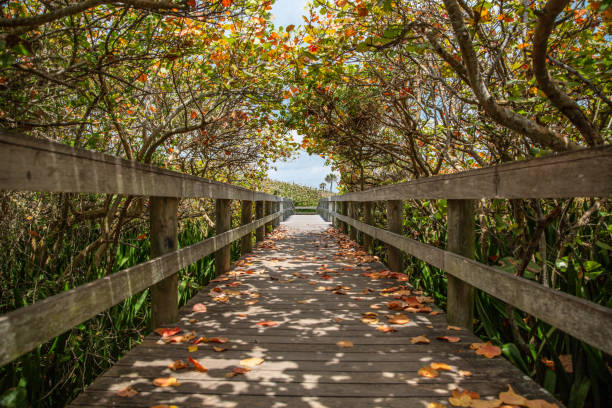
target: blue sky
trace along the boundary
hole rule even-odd
[[[297,158],[287,162],[277,162],[272,166],[277,168],[268,172],[268,177],[272,179],[300,184],[318,188],[326,175],[332,172],[330,167],[325,165],[325,160],[318,156],[311,156],[301,149]],[[298,26],[304,23],[302,17],[307,0],[276,0],[272,8],[273,22],[276,27],[281,26],[285,27],[291,24]],[[301,143],[301,137],[294,134],[293,136],[295,140]],[[335,184],[333,189],[336,190]]]

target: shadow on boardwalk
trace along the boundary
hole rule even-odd
[[[195,337],[228,338],[224,344],[200,343],[196,351],[188,352],[189,341],[178,344],[164,343],[155,332],[111,368],[73,402],[73,406],[114,406],[151,407],[157,405],[235,407],[427,407],[432,401],[447,404],[452,390],[460,388],[479,393],[482,398],[495,397],[510,384],[517,392],[529,398],[554,399],[501,357],[489,359],[476,355],[468,346],[480,340],[465,331],[448,330],[444,313],[402,313],[411,319],[407,324],[390,326],[398,331],[384,333],[376,328],[389,325],[385,316],[399,314],[385,307],[394,298],[382,290],[394,287],[399,291],[404,282],[389,278],[372,279],[361,274],[375,271],[384,271],[385,267],[361,251],[341,235],[328,231],[329,225],[315,215],[292,216],[250,255],[238,262],[229,275],[222,277],[192,299],[181,311],[180,321],[176,324],[184,335],[193,332]],[[226,377],[244,359],[252,357],[264,358],[264,362],[242,376]],[[193,357],[209,370],[205,373],[195,371],[192,367],[174,372],[167,367],[176,360],[186,361]],[[450,370],[441,370],[436,378],[423,378],[417,371],[433,362],[449,364]],[[175,387],[157,387],[152,384],[155,378],[174,376],[181,385]],[[138,393],[131,397],[119,397],[116,392],[129,386]],[[430,339],[430,344],[411,344],[410,338],[423,335]],[[438,339],[439,335],[460,337],[460,341],[452,344]],[[206,313],[193,313],[192,308],[198,302],[208,307]],[[361,319],[366,312],[374,312],[372,324],[363,323]],[[353,343],[353,347],[344,348],[336,345],[340,341]],[[212,346],[227,348],[217,353]]]

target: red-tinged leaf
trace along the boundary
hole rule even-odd
[[[138,80],[143,83],[147,81],[147,74],[143,73],[138,77]]]
[[[260,322],[257,322],[256,325],[263,327],[273,327],[278,325],[278,322],[274,321],[264,321]]]
[[[492,345],[491,342],[487,342],[480,347],[475,350],[476,354],[485,356],[487,358],[493,358],[498,356],[501,355],[501,348]]]
[[[181,360],[176,360],[167,367],[173,371],[175,371],[186,368],[190,365],[188,363]]]
[[[204,304],[200,303],[198,303],[193,306],[192,311],[195,313],[202,313],[207,312],[207,308]]]
[[[182,330],[178,327],[174,327],[176,328],[158,328],[154,330],[156,333],[163,337],[168,337],[173,336],[181,331]]]
[[[200,372],[206,372],[209,370],[203,366],[196,360],[191,357],[188,357],[189,361],[193,364],[196,370]]]
[[[404,302],[400,300],[397,300],[387,303],[387,308],[391,310],[403,310],[404,306]]]
[[[129,398],[133,397],[138,394],[138,391],[134,390],[131,386],[127,386],[127,387],[118,391],[117,394],[120,397]]]
[[[437,339],[445,341],[452,343],[459,342],[461,339],[459,337],[451,336],[438,336]]]
[[[197,112],[195,111],[191,111],[190,116],[191,119],[196,119],[197,117]]]
[[[216,343],[223,344],[227,342],[228,340],[228,338],[222,337],[215,337],[208,339],[208,342],[211,343]]]
[[[222,0],[222,5],[227,8],[230,7],[230,6],[232,2],[231,0]]]
[[[192,342],[195,346],[196,345],[200,343],[207,343],[208,341],[206,337],[199,337]]]
[[[332,276],[325,274],[326,275],[322,275],[321,278],[322,279],[326,280],[330,280],[333,279]]]

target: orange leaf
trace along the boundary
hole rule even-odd
[[[278,322],[274,321],[264,321],[260,322],[257,322],[256,325],[263,327],[273,327],[278,325]]]
[[[472,400],[471,403],[470,407],[473,408],[495,408],[499,407],[502,403],[502,401],[498,399],[490,400],[485,400],[475,399],[477,400]]]
[[[190,365],[189,364],[181,360],[176,360],[167,367],[174,371],[175,371],[186,368]]]
[[[391,310],[402,310],[404,307],[404,302],[400,300],[397,300],[387,303],[387,308]]]
[[[147,74],[143,73],[138,77],[138,80],[143,83],[147,81]]]
[[[350,341],[338,341],[337,344],[339,347],[346,348],[350,348],[354,347],[354,343]]]
[[[451,325],[447,326],[447,330],[452,330],[459,331],[464,330],[460,327],[454,326],[449,326]]]
[[[190,115],[191,119],[193,119],[197,118],[197,112],[195,111],[191,111]]]
[[[232,3],[231,0],[222,0],[221,2],[223,6],[227,8],[230,7],[231,3]]]
[[[156,333],[163,337],[169,337],[174,335],[180,332],[182,330],[178,327],[174,327],[176,328],[158,328],[154,330]]]
[[[441,363],[431,362],[430,365],[431,368],[435,370],[450,371],[451,369],[451,368],[448,364],[444,363]]]
[[[250,368],[240,367],[236,367],[232,369],[232,372],[226,374],[227,379],[228,378],[231,378],[238,375],[242,375],[245,374],[250,371]]]
[[[189,361],[193,364],[196,370],[202,372],[206,372],[209,370],[203,366],[196,360],[191,357],[188,357]]]
[[[207,311],[207,307],[203,304],[202,303],[198,303],[193,306],[192,311],[196,313],[203,313]]]
[[[457,396],[449,397],[449,403],[454,406],[463,407],[468,407],[472,404],[472,399],[469,395],[465,394],[461,394]]]
[[[222,344],[227,342],[228,340],[228,338],[222,337],[215,337],[208,339],[208,342],[211,343],[218,343]]]
[[[138,391],[134,390],[131,386],[127,386],[127,387],[117,392],[117,395],[120,397],[124,397],[129,398],[133,397],[138,394]]]
[[[176,378],[172,377],[163,377],[161,378],[157,378],[153,380],[153,384],[158,387],[167,387],[172,386],[176,387],[180,385]]]
[[[213,350],[216,352],[222,352],[227,350],[227,348],[221,347],[213,346]]]
[[[550,403],[546,401],[541,399],[536,399],[538,400],[527,400],[525,404],[527,408],[558,408],[558,405],[554,403]]]
[[[503,403],[513,405],[524,405],[527,401],[527,399],[515,393],[511,386],[508,383],[508,391],[499,393],[499,398]]]
[[[30,229],[29,234],[32,236],[36,238],[40,238],[40,234],[37,232],[33,230],[31,230]]]
[[[459,342],[461,339],[459,337],[453,336],[438,336],[437,339],[445,341],[452,343]]]
[[[411,344],[429,344],[430,342],[430,341],[426,336],[422,335],[421,336],[413,337],[410,340]]]
[[[377,330],[385,333],[392,332],[397,332],[397,329],[394,328],[389,326],[383,325],[384,326],[379,326],[378,325]]]
[[[396,324],[401,325],[406,324],[410,322],[410,318],[404,315],[400,314],[396,314],[396,315],[387,316],[388,320],[390,324]]]
[[[418,375],[428,378],[434,378],[439,376],[439,372],[436,370],[430,367],[423,367],[418,370]]]
[[[485,356],[487,358],[493,358],[497,356],[501,355],[501,350],[498,346],[494,346],[489,342],[486,343],[486,344],[476,350],[476,354]]]

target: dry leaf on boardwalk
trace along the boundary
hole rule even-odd
[[[226,374],[227,379],[228,378],[231,378],[236,376],[245,374],[250,371],[250,368],[240,367],[234,367],[231,372]]]
[[[431,362],[430,365],[431,368],[435,370],[442,371],[450,371],[451,369],[450,365],[449,365],[445,363]]]
[[[207,343],[218,343],[223,344],[228,342],[228,338],[222,337],[215,337],[208,339]]]
[[[275,321],[260,321],[262,322],[257,322],[256,325],[263,327],[273,327],[278,325],[279,323]]]
[[[461,339],[459,337],[453,336],[438,336],[437,339],[445,341],[452,343],[459,342]]]
[[[158,328],[154,330],[156,333],[163,337],[170,337],[175,335],[181,331],[182,330],[178,327],[174,327],[176,328]]]
[[[250,358],[244,359],[240,361],[240,365],[244,367],[252,368],[262,364],[265,360],[262,358],[258,358],[252,357],[254,358]]]
[[[227,350],[227,348],[221,347],[213,346],[213,350],[216,352],[223,352]]]
[[[209,370],[206,368],[202,365],[196,360],[191,357],[188,357],[189,361],[193,364],[195,369],[200,372],[206,372]]]
[[[525,406],[528,408],[558,408],[558,405],[554,403],[551,403],[541,399],[536,399],[538,400],[530,400],[526,401]]]
[[[512,387],[508,383],[508,391],[502,392],[499,394],[499,398],[504,404],[515,405],[525,405],[528,400],[524,397],[515,393]]]
[[[188,346],[188,352],[194,352],[198,350],[198,346],[196,345],[192,345],[194,346]]]
[[[198,303],[193,306],[192,311],[195,313],[203,313],[207,311],[207,307],[203,304],[202,303]]]
[[[181,360],[177,360],[172,363],[168,365],[168,369],[169,368],[173,371],[175,371],[186,368],[190,365],[188,363]]]
[[[476,354],[485,356],[487,358],[493,358],[501,355],[501,348],[492,345],[490,341],[486,343],[474,343],[470,345],[471,349],[475,350]]]
[[[477,400],[472,400],[471,403],[470,408],[496,408],[501,406],[502,402],[502,401],[498,399],[490,400],[485,400],[475,399]]]
[[[390,326],[382,325],[384,326],[379,326],[378,325],[377,330],[384,333],[393,332],[397,332],[397,329],[394,328]]]
[[[134,390],[131,386],[128,386],[123,389],[119,390],[116,394],[120,397],[129,398],[133,397],[138,394],[138,391]]]
[[[350,341],[339,341],[336,343],[339,347],[346,348],[350,348],[354,346],[354,343]]]
[[[453,326],[449,325],[448,327],[447,325],[447,330],[451,330],[460,331],[464,330],[462,328],[457,326]]]
[[[403,325],[408,323],[411,321],[409,317],[401,314],[398,314],[394,315],[386,316],[390,324],[392,324]]]
[[[426,336],[422,335],[420,336],[412,337],[410,340],[411,344],[429,344],[430,342],[430,341]]]
[[[176,387],[180,385],[176,378],[172,377],[163,377],[161,378],[157,378],[153,380],[153,384],[158,387],[167,387],[171,386]]]
[[[362,317],[361,322],[365,324],[375,324],[379,322],[378,314],[374,312],[365,312]]]
[[[430,367],[423,367],[418,370],[418,375],[428,378],[435,378],[439,376],[439,372],[436,370]]]

